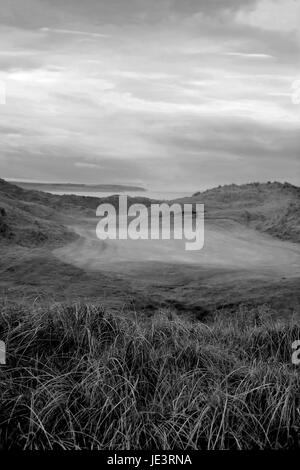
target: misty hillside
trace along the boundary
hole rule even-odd
[[[94,217],[97,206],[103,201],[112,203],[116,208],[118,204],[118,196],[110,196],[106,198],[98,198],[85,196],[67,195],[61,196],[34,190],[26,190],[18,186],[0,179],[0,238],[27,245],[36,245],[50,242],[55,244],[70,241],[74,235],[62,225],[61,221],[65,221],[69,217],[83,216]],[[205,204],[206,218],[227,218],[235,220],[243,224],[284,240],[300,242],[300,188],[287,183],[271,182],[267,183],[255,183],[240,185],[233,184],[195,193],[192,197],[179,200],[179,202],[200,202]],[[148,206],[154,201],[144,197],[128,197],[128,203],[140,202]]]
[[[49,203],[49,199],[47,194],[43,195],[36,192],[25,191],[0,179],[0,241],[10,243],[16,243],[23,246],[41,246],[49,243],[54,246],[60,245],[74,239],[75,235],[63,225],[55,220],[56,213]]]
[[[12,198],[15,200],[21,200],[27,203],[38,205],[45,205],[54,210],[55,211],[60,211],[66,213],[70,210],[74,211],[79,210],[81,215],[85,214],[90,216],[95,214],[96,209],[102,201],[109,202],[114,205],[118,205],[118,195],[110,196],[99,198],[98,197],[68,194],[62,195],[58,195],[38,190],[25,189],[18,185],[6,181],[0,178],[0,202],[2,197],[7,197]],[[129,203],[134,202],[141,202],[149,206],[151,200],[150,198],[137,196],[139,197],[128,197]]]
[[[56,195],[41,191],[25,189],[15,184],[10,183],[0,178],[0,197],[8,197],[17,200],[21,200],[28,203],[46,205],[55,210],[56,209],[69,210],[67,209],[77,207],[89,209],[97,207],[98,198],[84,196],[66,195]]]
[[[238,185],[236,184],[225,185],[221,185],[215,188],[193,194],[195,197],[200,195],[204,197],[207,201],[212,200],[219,202],[236,202],[237,200],[242,201],[258,201],[262,202],[271,196],[282,195],[291,197],[295,196],[300,198],[300,188],[289,183],[272,182],[262,183],[256,182],[252,183]]]
[[[207,217],[226,217],[231,218],[258,230],[269,233],[271,235],[284,240],[289,240],[295,242],[300,242],[300,188],[289,183],[270,182],[266,183],[254,183],[239,185],[234,184],[222,186],[202,192],[198,192],[193,195],[192,201],[204,203]]]
[[[70,195],[55,195],[50,193],[34,190],[28,190],[6,181],[0,178],[0,240],[27,246],[37,246],[45,244],[53,244],[54,246],[69,242],[76,238],[75,234],[66,228],[63,224],[68,222],[68,218],[73,219],[77,216],[84,217],[94,217],[97,206],[103,201],[110,202],[116,206],[118,203],[118,196],[111,196],[107,198],[100,198],[84,196]],[[139,201],[149,205],[151,200],[144,198],[128,198],[129,203]]]

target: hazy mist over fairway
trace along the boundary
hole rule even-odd
[[[51,0],[0,0],[0,79],[6,88],[6,105],[0,105],[1,177],[53,182],[116,183],[140,185],[153,189],[201,189],[231,182],[240,182],[276,180],[299,184],[298,156],[299,152],[300,106],[292,103],[292,83],[299,78],[300,2],[292,0],[184,0],[85,0]]]

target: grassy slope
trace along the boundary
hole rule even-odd
[[[215,217],[230,218],[254,228],[279,238],[296,242],[300,242],[300,188],[287,183],[255,183],[240,185],[233,184],[216,188],[202,192],[196,193],[190,198],[184,198],[183,202],[200,202],[205,204],[206,210],[206,217]],[[54,219],[57,214],[87,216],[94,216],[96,208],[104,200],[118,207],[118,198],[114,196],[100,199],[93,197],[69,195],[60,196],[38,191],[26,190],[0,179],[0,208],[9,209],[8,216],[11,212],[15,221],[15,231],[17,230],[16,223],[33,225],[33,220],[28,221],[28,214],[36,218],[36,223],[40,223],[38,227],[34,227],[34,232],[41,232],[40,238],[51,231],[45,220]],[[150,198],[128,198],[129,204],[138,201],[148,206],[151,202]],[[7,230],[3,224],[9,225],[0,214],[0,237]],[[19,212],[14,213],[14,209],[18,209]]]
[[[158,448],[163,449],[286,448],[299,447],[300,420],[299,405],[299,369],[291,364],[292,342],[300,338],[299,319],[273,319],[277,315],[262,307],[233,310],[231,314],[222,312],[209,324],[184,320],[165,310],[148,320],[138,309],[139,324],[135,319],[114,315],[95,305],[67,305],[54,303],[48,307],[35,304],[31,306],[13,305],[3,302],[0,308],[0,336],[7,345],[7,366],[0,366],[0,441],[2,448],[41,449],[133,449]],[[66,235],[56,219],[57,213],[92,214],[99,203],[99,199],[71,196],[62,197],[21,189],[0,180],[0,205],[6,213],[0,213],[0,244],[12,244],[12,255],[22,264],[16,269],[16,260],[7,258],[5,275],[10,287],[15,286],[16,292],[24,281],[38,294],[41,290],[41,279],[46,292],[60,291],[64,285],[70,287],[73,298],[83,285],[99,298],[104,285],[104,296],[118,297],[117,290],[124,291],[124,286],[104,277],[94,276],[48,259],[42,248],[45,242],[39,242],[32,255],[30,235],[27,247],[15,245],[20,239],[9,239],[9,230],[13,231],[16,237],[27,231],[35,230],[35,220],[42,232],[48,233],[49,224],[56,235],[45,245],[61,243]],[[275,236],[297,239],[296,211],[290,211],[288,224],[282,221],[283,208],[295,203],[298,208],[299,190],[275,183],[261,191],[254,185],[203,193],[209,216],[230,216],[263,230],[274,231]],[[277,214],[281,221],[271,222]],[[203,197],[198,195],[193,199],[202,201]],[[180,304],[176,313],[182,313]],[[186,310],[182,316],[189,317]]]
[[[84,299],[103,301],[120,309],[124,303],[139,305],[144,304],[144,296],[134,292],[131,286],[121,280],[99,273],[89,273],[56,259],[51,253],[52,249],[74,240],[75,235],[66,228],[64,224],[80,218],[95,216],[95,211],[102,199],[90,197],[69,195],[60,196],[42,192],[25,190],[4,180],[0,179],[0,296],[21,300],[26,299],[51,299],[55,300]],[[116,204],[118,200],[116,196],[108,199]]]
[[[54,305],[48,308],[2,305],[0,317],[0,329],[7,346],[7,365],[0,367],[0,440],[2,448],[43,449],[238,449],[275,449],[299,447],[300,424],[299,403],[300,377],[298,367],[291,364],[292,342],[300,338],[299,322],[291,320],[287,322],[273,321],[271,312],[261,309],[240,311],[230,317],[217,317],[213,324],[193,323],[180,320],[169,312],[161,312],[153,321],[139,324],[133,319],[112,316],[98,307],[90,305]]]
[[[295,242],[300,242],[300,188],[287,183],[272,182],[274,183],[254,183],[242,185],[237,185],[233,184],[216,188],[199,193],[195,193],[192,199],[205,204],[207,216],[228,217],[236,220],[241,223],[284,240],[289,240]]]
[[[113,196],[106,198],[98,198],[86,196],[66,195],[56,195],[40,191],[28,190],[7,182],[0,178],[0,242],[6,240],[25,246],[41,246],[46,245],[57,246],[70,241],[74,238],[74,234],[70,233],[60,221],[65,221],[78,218],[90,217],[94,217],[96,209],[102,201],[118,204],[118,196]],[[151,200],[144,198],[128,198],[129,203],[136,201],[143,202],[149,205]]]
[[[55,220],[56,215],[55,208],[48,203],[47,195],[39,195],[39,193],[25,191],[1,180],[0,181],[0,240],[1,244],[7,243],[20,245],[26,247],[34,247],[46,245],[49,247],[55,247],[73,240],[76,236],[68,230],[64,225]]]
[[[144,303],[145,310],[152,314],[162,305],[170,304],[178,313],[186,316],[190,311],[193,317],[205,315],[207,311],[219,307],[235,308],[238,303],[264,303],[272,300],[281,312],[295,308],[298,302],[296,280],[291,283],[282,279],[279,285],[265,285],[262,281],[252,285],[251,291],[239,280],[232,286],[222,285],[211,288],[204,286],[201,276],[195,280],[184,280],[185,284],[181,290],[182,280],[174,279],[174,283],[180,287],[173,289],[167,285],[165,290],[156,286],[151,291],[148,285],[139,291],[135,285],[98,273],[88,273],[54,258],[49,249],[70,241],[73,236],[63,225],[70,216],[70,220],[94,216],[96,208],[103,199],[80,196],[59,196],[36,191],[25,190],[0,179],[0,208],[4,209],[6,215],[0,215],[0,291],[2,295],[15,298],[52,298],[59,301],[79,299],[93,301],[134,304],[137,309]],[[266,207],[282,207],[292,201],[297,204],[299,188],[277,183],[262,185],[227,186],[207,191],[193,198],[194,202],[204,200],[207,212],[206,217],[230,217],[248,224],[252,221],[245,222],[245,215],[251,213],[255,224],[262,220],[256,213],[266,211]],[[129,203],[140,201],[149,206],[151,200],[144,198],[129,198]],[[117,196],[112,196],[104,200],[117,206],[118,202]],[[291,214],[292,226],[297,214],[293,211]],[[288,231],[287,238],[292,234],[286,224],[283,229]],[[279,210],[278,217],[282,214],[284,210]],[[199,291],[199,282],[202,287]]]

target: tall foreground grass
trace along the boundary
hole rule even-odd
[[[215,449],[289,448],[299,447],[300,417],[299,399],[300,385],[300,368],[291,363],[292,342],[300,338],[300,325],[295,321],[283,322],[271,320],[266,310],[240,310],[230,317],[220,316],[211,324],[186,322],[171,314],[159,313],[151,322],[143,323],[105,313],[99,306],[81,305],[66,306],[56,305],[49,308],[5,306],[1,307],[0,337],[5,340],[7,348],[7,365],[0,367],[0,442],[2,448],[41,449]]]

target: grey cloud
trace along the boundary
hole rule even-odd
[[[54,28],[42,27],[44,28],[40,28],[40,31],[48,33],[54,33],[66,35],[75,35],[93,37],[99,37],[103,38],[108,37],[108,35],[99,33],[95,33],[91,32],[83,31],[72,29],[62,29]]]
[[[214,14],[221,10],[229,10],[233,11],[248,5],[255,4],[257,0],[183,0],[155,0],[155,2],[147,0],[86,0],[83,2],[80,0],[52,0],[1,0],[0,11],[0,17],[3,24],[13,25],[26,28],[49,26],[58,27],[58,25],[77,24],[79,19],[81,23],[86,23],[102,24],[104,23],[121,24],[125,22],[131,22],[135,23],[151,21],[161,21],[163,14],[167,17],[172,14],[176,14],[186,16],[201,12],[208,14]],[[47,19],[48,25],[43,25],[43,22]]]
[[[297,115],[288,102],[288,81],[274,84],[276,77],[293,76],[299,64],[299,44],[295,35],[284,32],[264,31],[249,25],[242,25],[235,21],[235,12],[255,5],[254,0],[51,0],[0,0],[0,23],[10,26],[2,27],[5,54],[0,55],[1,80],[9,70],[32,71],[11,79],[15,94],[3,111],[4,122],[1,128],[1,173],[14,177],[70,181],[123,181],[142,180],[163,185],[193,184],[196,189],[202,178],[208,184],[223,183],[235,177],[236,181],[255,177],[271,179],[281,172],[289,179],[295,178],[299,128],[285,127],[280,117]],[[247,116],[248,109],[253,119],[236,119],[236,115]]]
[[[14,54],[8,55],[10,54],[3,55],[2,56],[0,52],[0,70],[5,71],[22,70],[26,70],[37,69],[41,67],[43,63],[43,59],[36,56],[22,56],[22,54]]]
[[[277,158],[284,165],[283,158],[287,158],[291,161],[298,159],[299,147],[299,128],[291,129],[276,127],[255,122],[252,120],[241,120],[235,121],[234,119],[219,121],[210,121],[206,119],[173,126],[169,129],[165,126],[162,132],[158,131],[147,138],[153,138],[173,155],[184,159],[187,154],[191,158],[199,156],[221,155],[230,157],[234,162],[237,158],[246,161],[250,158],[256,160],[263,158],[267,159],[272,162]]]

